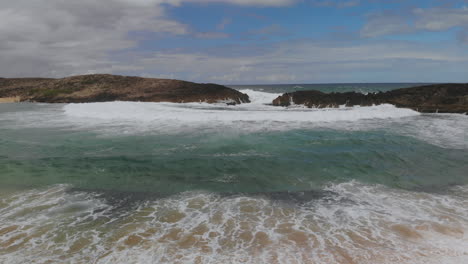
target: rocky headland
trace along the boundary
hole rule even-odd
[[[33,102],[56,103],[79,103],[117,101],[166,102],[182,103],[195,102],[237,104],[250,102],[248,95],[222,85],[212,84],[202,84],[178,80],[134,77],[103,74],[94,74],[68,77],[59,79],[47,78],[0,78],[0,102]],[[276,106],[288,106],[292,104],[304,105],[310,108],[321,108],[345,106],[367,106],[383,104],[389,104],[422,112],[435,113],[468,113],[468,84],[434,84],[375,93],[364,94],[355,92],[335,93],[326,93],[314,90],[286,93],[273,100],[272,104]]]
[[[436,84],[415,87],[398,89],[386,92],[364,94],[355,92],[335,93],[325,93],[313,90],[305,91],[298,91],[290,93],[286,93],[273,100],[272,104],[276,106],[288,106],[292,104],[304,105],[310,108],[325,108],[330,107],[335,108],[342,105],[349,106],[367,106],[383,104],[392,104],[398,107],[405,108],[409,108],[420,112],[433,113],[468,113],[468,84]]]
[[[221,85],[213,84],[201,84],[178,80],[134,77],[103,74],[94,74],[68,77],[59,79],[45,78],[0,78],[0,102],[26,102],[63,103],[75,103],[119,101],[164,102],[184,103],[193,102],[199,102],[214,103],[223,102],[229,104],[249,103],[249,96],[238,91]]]

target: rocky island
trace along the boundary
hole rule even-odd
[[[44,78],[0,78],[0,102],[33,102],[56,103],[77,103],[119,101],[164,102],[184,103],[185,102],[202,102],[213,103],[224,102],[228,104],[237,104],[250,102],[248,95],[242,93],[238,91],[221,85],[213,84],[201,84],[178,80],[134,77],[103,74],[95,74],[89,75],[74,76],[60,79]]]
[[[288,106],[292,104],[297,104],[304,105],[310,108],[325,108],[330,107],[335,108],[342,105],[349,106],[367,106],[383,104],[391,104],[403,108],[409,108],[420,112],[433,113],[468,113],[468,84],[436,84],[415,87],[398,89],[384,92],[364,94],[355,92],[335,93],[325,93],[313,90],[305,91],[298,91],[290,93],[286,93],[273,100],[272,104],[276,106]]]
[[[80,103],[118,101],[164,102],[185,103],[191,102],[224,103],[232,105],[250,102],[248,95],[228,87],[216,84],[202,84],[178,80],[135,77],[104,74],[93,74],[68,77],[59,79],[47,78],[0,78],[0,102]],[[459,113],[468,113],[468,84],[434,84],[415,87],[398,89],[384,92],[366,94],[355,92],[333,93],[326,93],[314,90],[286,93],[273,100],[272,105],[277,106],[288,106],[292,104],[304,105],[310,108],[321,108],[345,106],[367,106],[383,104],[390,104],[403,108],[409,108],[420,112]]]

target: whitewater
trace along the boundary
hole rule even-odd
[[[236,87],[250,96],[252,103],[229,106],[224,104],[116,102],[77,104],[0,104],[0,263],[409,263],[468,263],[468,155],[468,116],[453,114],[424,114],[390,105],[317,109],[302,106],[276,107],[269,103],[282,93],[257,87]]]
[[[224,104],[190,103],[181,104],[173,103],[154,103],[122,102],[69,104],[64,107],[65,114],[70,117],[77,118],[87,118],[91,117],[103,120],[112,120],[154,122],[175,122],[187,125],[197,125],[210,123],[231,124],[237,122],[252,122],[263,123],[278,122],[293,123],[316,122],[353,121],[362,119],[385,118],[395,118],[419,115],[415,111],[407,109],[397,108],[391,105],[382,105],[370,107],[346,107],[326,109],[317,109],[307,108],[300,105],[284,108],[269,105],[279,94],[272,94],[250,90],[240,90],[250,96],[251,103],[229,106]],[[118,111],[125,108],[124,112]]]

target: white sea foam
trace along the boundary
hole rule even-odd
[[[241,90],[249,95],[252,103],[233,106],[222,104],[188,103],[183,104],[165,103],[119,102],[56,105],[33,105],[36,109],[29,111],[13,111],[0,113],[0,121],[4,127],[54,127],[80,129],[111,135],[142,133],[175,133],[196,131],[197,133],[226,131],[241,132],[274,131],[282,131],[294,129],[304,129],[327,128],[342,130],[352,130],[365,131],[378,129],[393,133],[410,136],[442,147],[455,148],[468,148],[468,116],[457,114],[421,114],[409,109],[397,108],[391,105],[383,105],[367,107],[349,107],[322,109],[313,109],[298,105],[287,107],[277,107],[269,105],[279,94],[250,90]]]
[[[272,108],[264,106],[259,109],[251,107],[240,107],[237,109],[220,109],[215,106],[211,106],[183,105],[160,103],[110,102],[112,103],[80,104],[70,104],[65,106],[65,112],[68,116],[73,117],[109,120],[133,120],[154,122],[167,121],[179,121],[188,124],[192,123],[196,124],[210,122],[225,122],[248,121],[269,122],[273,121],[280,122],[324,122],[347,121],[356,121],[362,119],[372,119],[397,118],[418,115],[417,112],[407,109],[397,108],[391,105],[383,105],[368,107],[358,107],[334,109],[282,109]]]
[[[396,122],[400,124],[402,134],[413,136],[441,147],[448,148],[468,149],[468,115],[452,114],[429,114],[424,116],[424,118],[420,118],[414,121],[411,125],[407,123],[406,124],[400,121]]]
[[[206,126],[234,125],[247,130],[262,130],[267,128],[271,130],[291,129],[304,126],[308,124],[344,121],[349,122],[366,119],[380,119],[397,118],[420,115],[413,110],[397,108],[391,105],[383,105],[368,107],[358,107],[322,109],[311,109],[299,106],[285,108],[268,105],[279,95],[249,90],[244,90],[250,97],[253,103],[234,106],[227,106],[219,104],[193,103],[182,104],[168,103],[111,102],[105,103],[69,104],[64,106],[65,113],[71,122],[96,123],[111,123],[116,124],[137,123],[150,129],[163,129],[167,127],[175,131],[179,128]]]
[[[468,186],[451,189],[452,194],[435,194],[391,189],[383,186],[368,185],[352,182],[329,185],[326,196],[300,204],[285,200],[276,200],[263,196],[223,196],[207,193],[189,192],[162,199],[138,201],[125,207],[110,203],[96,195],[82,192],[68,192],[66,186],[58,186],[47,189],[0,195],[0,263],[44,263],[48,262],[73,263],[334,263],[399,263],[403,264],[434,263],[459,264],[468,261],[468,211]]]

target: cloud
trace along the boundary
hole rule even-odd
[[[390,81],[389,72],[401,78],[397,81],[414,80],[430,81],[439,78],[452,78],[456,81],[457,76],[465,76],[468,65],[468,55],[465,47],[446,44],[438,46],[434,44],[422,45],[404,42],[379,41],[374,39],[322,41],[312,40],[299,40],[270,43],[222,46],[211,45],[206,49],[199,45],[184,49],[178,46],[168,50],[146,51],[138,49],[139,40],[128,35],[151,32],[157,38],[177,35],[180,39],[195,38],[224,38],[229,36],[222,32],[198,32],[191,27],[168,16],[167,9],[188,3],[207,3],[214,2],[246,6],[281,6],[295,3],[291,0],[198,0],[83,0],[79,1],[57,0],[18,0],[0,2],[0,74],[6,77],[37,76],[58,77],[76,74],[93,73],[105,73],[126,74],[176,78],[203,82],[248,83],[354,81]],[[440,22],[448,10],[425,9],[415,12],[414,24],[400,23],[408,20],[388,13],[382,18],[370,16],[368,23],[361,32],[364,36],[370,37],[414,30],[440,30],[453,27],[464,27],[459,33],[458,39],[466,44],[468,39],[463,15],[457,15]],[[288,34],[287,30],[274,24],[249,32],[254,35],[265,37]],[[223,20],[217,29],[221,30],[228,24],[229,20]],[[429,23],[431,18],[440,21],[437,25]]]
[[[209,3],[214,2],[237,5],[270,6],[282,6],[294,3],[294,0],[102,0],[98,1],[92,0],[69,1],[65,0],[49,0],[45,1],[31,0],[0,1],[0,75],[5,76],[60,76],[83,73],[93,71],[116,70],[122,68],[110,59],[110,54],[138,46],[138,39],[128,37],[131,32],[151,32],[161,36],[169,35],[188,36],[199,38],[226,38],[227,34],[216,32],[197,32],[188,25],[175,20],[167,16],[166,10],[168,6],[176,6],[186,3]]]
[[[453,9],[447,8],[436,8],[424,9],[418,8],[413,11],[417,18],[415,22],[415,28],[418,29],[437,31],[446,30],[455,27],[459,26],[468,27],[468,8]]]
[[[230,18],[224,18],[216,27],[217,30],[224,30],[226,26],[232,23],[232,19]]]
[[[376,37],[385,35],[407,33],[412,32],[413,30],[410,24],[400,15],[392,13],[383,13],[378,14],[373,14],[368,17],[368,21],[363,27],[360,31],[360,35],[364,37]]]
[[[464,44],[468,44],[468,28],[465,28],[465,29],[459,32],[458,31],[457,38],[459,41],[460,42]]]
[[[199,32],[194,34],[197,38],[210,39],[228,38],[229,36],[230,35],[222,32]]]
[[[248,39],[257,39],[266,40],[272,38],[270,37],[279,36],[287,36],[291,34],[292,33],[285,28],[280,25],[276,24],[272,24],[261,28],[249,30],[243,34],[243,38]]]
[[[246,55],[245,46],[229,47],[219,50],[214,54],[212,49],[204,51],[192,52],[179,50],[142,54],[130,63],[139,66],[149,72],[154,72],[155,76],[174,73],[179,78],[202,82],[241,83],[342,82],[348,82],[423,81],[436,81],[441,80],[462,81],[465,76],[464,70],[468,65],[468,52],[460,47],[454,46],[423,45],[416,43],[393,41],[384,41],[368,43],[351,42],[343,43],[342,41],[324,42],[309,40],[292,42],[288,41],[275,43],[269,47],[259,46],[265,48],[265,52],[258,52],[259,47],[249,47],[256,50],[257,55]]]
[[[351,0],[345,1],[327,0],[315,0],[311,1],[311,3],[316,6],[323,7],[330,7],[343,8],[347,8],[357,6],[361,3],[361,0]]]
[[[283,34],[287,33],[286,29],[281,26],[277,24],[273,24],[259,29],[250,31],[253,34],[270,35],[274,35]]]
[[[0,48],[0,72],[5,76],[28,76],[32,75],[45,76],[58,76],[85,72],[89,69],[97,70],[108,67],[110,62],[107,56],[109,52],[113,52],[136,46],[137,42],[127,37],[130,31],[148,31],[160,34],[182,35],[189,34],[189,26],[168,18],[165,14],[165,9],[160,5],[161,1],[138,1],[116,0],[98,1],[86,0],[76,1],[56,0],[40,1],[18,0],[16,1],[3,1],[0,5],[0,16],[2,20],[0,24],[0,43],[4,44]]]
[[[249,6],[275,6],[277,7],[290,5],[295,3],[299,1],[297,0],[180,0],[179,2],[183,2],[204,3],[223,3],[236,5]]]
[[[436,8],[416,8],[402,14],[401,13],[387,12],[376,13],[369,16],[367,22],[360,31],[361,36],[366,37],[375,37],[387,35],[413,33],[419,31],[444,31],[456,27],[468,27],[468,8],[444,8],[438,7]]]

